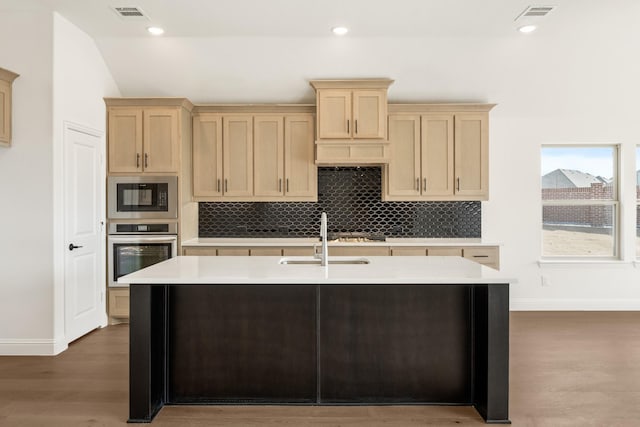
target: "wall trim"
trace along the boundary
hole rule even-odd
[[[510,304],[510,311],[640,311],[640,299],[636,298],[622,299],[598,299],[594,298],[588,299],[584,298],[580,299],[538,298],[512,298]]]
[[[68,344],[64,340],[46,339],[0,339],[0,355],[5,356],[55,356],[68,348]]]

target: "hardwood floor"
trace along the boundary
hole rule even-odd
[[[514,426],[630,426],[640,426],[640,312],[515,312],[511,314],[510,417]],[[68,350],[56,357],[0,357],[0,426],[125,426],[128,413],[128,325],[116,325],[95,331],[73,343]],[[151,425],[155,426],[306,427],[412,427],[416,426],[485,425],[472,407],[415,406],[314,407],[310,406],[166,406]]]

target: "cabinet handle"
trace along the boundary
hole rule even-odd
[[[457,181],[457,191],[460,191],[460,179],[458,176]]]
[[[358,132],[357,119],[355,121],[355,127],[354,131],[355,129],[355,134],[359,133]]]
[[[136,153],[136,168],[139,168],[140,166],[140,154],[138,153]]]
[[[423,190],[424,192],[427,188],[427,178],[423,178],[425,179],[422,181],[424,181]]]
[[[488,255],[473,255],[474,258],[487,258],[490,256]]]
[[[278,188],[278,192],[281,192],[282,190],[282,178],[280,178],[279,181]]]
[[[144,167],[147,168],[148,166],[148,153],[145,153],[144,158]]]
[[[221,180],[219,179],[217,179],[217,191],[219,194],[221,190],[220,186],[221,184]]]
[[[286,182],[286,191],[288,194],[289,190],[289,180],[287,177]]]
[[[224,192],[227,193],[228,191],[228,181],[226,178],[224,181]]]
[[[420,185],[420,181],[419,178],[416,178],[416,191],[419,191],[420,190],[419,185]]]
[[[350,124],[349,122],[351,121],[347,120],[347,133],[351,132],[350,131]]]

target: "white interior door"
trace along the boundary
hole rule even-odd
[[[65,333],[68,343],[101,326],[105,315],[103,262],[101,210],[103,198],[101,162],[101,137],[67,125],[65,129],[64,143],[65,147],[64,162],[65,226]]]

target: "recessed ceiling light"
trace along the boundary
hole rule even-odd
[[[149,33],[150,33],[153,35],[161,35],[164,33],[164,29],[163,29],[159,27],[148,27],[147,29]]]
[[[519,27],[518,30],[519,31],[523,33],[530,33],[536,30],[536,25],[526,25]]]
[[[348,28],[340,26],[332,28],[332,32],[336,35],[344,35],[349,32]]]

